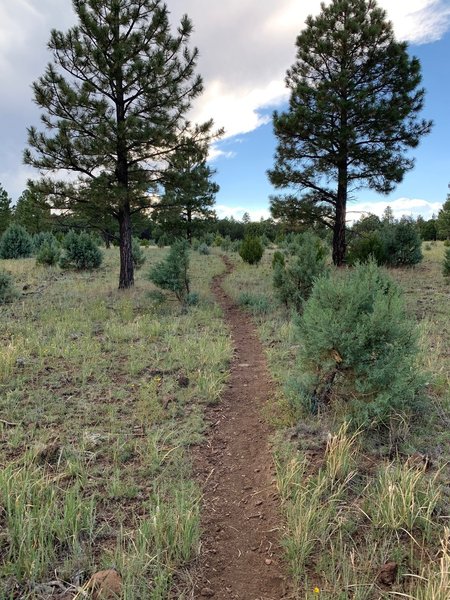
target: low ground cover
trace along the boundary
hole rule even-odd
[[[369,431],[352,428],[343,409],[322,409],[315,415],[302,403],[298,380],[302,340],[294,313],[277,301],[273,288],[272,251],[267,252],[258,268],[246,265],[235,256],[236,269],[226,280],[226,290],[253,315],[264,343],[272,374],[278,384],[278,400],[267,414],[278,430],[275,441],[278,485],[283,508],[285,530],[283,537],[287,560],[294,580],[297,599],[326,598],[330,600],[378,600],[382,598],[399,598],[443,600],[449,597],[449,518],[450,492],[448,486],[450,447],[449,423],[450,419],[450,370],[449,287],[442,275],[443,243],[437,243],[424,250],[424,262],[413,269],[395,269],[388,272],[404,291],[408,313],[419,325],[420,339],[419,367],[426,377],[426,410],[420,421],[403,419],[401,414],[390,430],[382,427]]]
[[[168,250],[147,248],[145,267],[139,272],[134,290],[117,292],[118,250],[106,250],[103,266],[95,273],[65,272],[56,267],[37,267],[34,259],[1,261],[1,268],[11,273],[20,295],[13,303],[0,306],[0,433],[1,455],[0,498],[0,597],[5,598],[51,598],[64,588],[78,590],[95,570],[114,566],[122,573],[125,599],[167,598],[172,588],[180,599],[189,587],[184,568],[198,553],[200,491],[191,478],[189,447],[202,439],[204,405],[217,401],[227,377],[231,348],[229,336],[210,291],[211,278],[224,268],[218,256],[193,256],[191,266],[192,289],[200,295],[198,304],[182,312],[177,301],[158,292],[145,276],[149,268],[164,257]]]

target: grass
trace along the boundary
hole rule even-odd
[[[413,269],[391,270],[391,274],[403,288],[411,318],[417,319],[421,332],[420,366],[427,374],[428,419],[422,424],[399,420],[399,427],[390,436],[362,431],[354,435],[345,423],[342,412],[328,411],[314,417],[305,401],[297,379],[299,349],[302,342],[295,324],[295,317],[275,300],[272,283],[272,251],[266,252],[260,266],[252,268],[233,256],[237,268],[225,281],[226,290],[252,314],[264,346],[273,378],[278,382],[277,400],[266,416],[279,428],[274,445],[278,487],[285,521],[283,540],[287,561],[295,583],[295,598],[304,599],[320,598],[330,600],[373,600],[400,598],[415,600],[442,600],[450,597],[448,519],[450,504],[448,481],[450,454],[449,422],[450,418],[450,331],[448,319],[448,284],[442,276],[443,243],[436,243],[426,249],[424,262]],[[379,578],[380,569],[388,562],[396,562],[399,573],[391,585],[384,585]]]
[[[206,403],[217,402],[227,378],[231,351],[230,337],[210,292],[211,278],[224,268],[218,256],[201,257],[193,253],[191,269],[192,289],[199,293],[200,303],[185,313],[170,295],[158,296],[144,274],[167,253],[165,249],[144,249],[147,259],[131,291],[117,291],[118,250],[106,250],[105,263],[98,272],[76,273],[36,266],[34,259],[1,262],[0,267],[10,271],[22,295],[12,304],[1,306],[0,359],[0,431],[2,449],[0,484],[0,517],[3,529],[0,540],[0,597],[34,599],[42,597],[42,585],[56,578],[68,584],[81,572],[81,585],[94,571],[114,564],[124,577],[124,595],[128,600],[168,598],[175,580],[197,553],[199,544],[199,491],[191,479],[189,447],[201,441],[204,428],[203,412]],[[182,387],[178,382],[181,374],[189,383]]]

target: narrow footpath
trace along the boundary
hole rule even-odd
[[[214,280],[213,291],[224,312],[224,317],[230,328],[235,350],[228,386],[219,404],[208,409],[207,416],[210,425],[205,444],[195,450],[195,469],[204,491],[202,513],[202,550],[195,598],[202,599],[209,597],[215,600],[280,600],[287,597],[280,549],[281,523],[273,462],[269,443],[271,431],[262,415],[262,410],[273,394],[273,390],[262,346],[249,316],[242,311],[223,290],[222,281],[232,269],[231,263],[225,258],[226,272]]]

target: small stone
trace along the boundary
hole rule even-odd
[[[212,597],[216,594],[215,593],[211,588],[206,587],[201,590],[201,596],[204,597]]]
[[[177,379],[179,387],[183,388],[187,388],[189,386],[190,382],[189,378],[184,374],[179,374]]]
[[[122,595],[122,579],[118,572],[114,569],[107,569],[96,573],[92,576],[88,584],[88,589],[92,591],[92,600],[118,600]]]
[[[265,560],[265,564],[268,565],[268,566],[272,564],[272,560],[267,558]]]
[[[398,564],[394,562],[388,562],[382,567],[379,573],[378,578],[378,582],[385,585],[390,586],[394,583],[397,577],[398,569]]]

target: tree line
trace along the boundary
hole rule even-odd
[[[28,193],[45,208],[75,216],[83,226],[98,228],[108,243],[117,239],[120,249],[119,288],[129,288],[134,282],[131,242],[141,215],[155,214],[160,227],[191,239],[197,223],[213,218],[213,206],[218,187],[212,180],[215,171],[208,164],[209,145],[223,134],[211,121],[194,125],[189,119],[190,109],[203,90],[202,78],[196,73],[198,50],[189,46],[193,25],[185,14],[175,30],[170,22],[168,6],[161,0],[72,0],[78,23],[66,32],[52,30],[48,47],[53,57],[42,76],[32,84],[35,102],[42,111],[42,128],[30,127],[24,161],[45,175],[40,179],[28,182]],[[432,128],[432,122],[420,117],[425,97],[418,58],[409,56],[407,43],[397,41],[385,11],[373,0],[333,0],[315,17],[309,17],[296,42],[297,56],[285,79],[290,95],[288,110],[273,114],[274,132],[278,141],[273,169],[268,172],[269,179],[282,193],[271,199],[272,218],[288,226],[324,228],[331,232],[334,264],[344,264],[347,254],[347,207],[357,189],[370,188],[384,195],[392,191],[414,165],[410,152]],[[51,175],[56,172],[67,175],[57,181]]]

